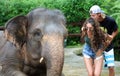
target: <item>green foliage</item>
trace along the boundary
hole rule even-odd
[[[113,13],[110,13],[112,17],[116,19],[117,24],[120,25],[120,21],[119,23],[120,19],[120,0],[115,1],[113,4],[115,5],[109,10]],[[119,25],[119,29],[120,31],[120,27]]]
[[[1,10],[0,11],[1,15],[0,16],[1,20],[0,21],[0,25],[4,25],[7,20],[17,15],[21,15],[19,14],[24,15],[34,7],[30,7],[30,3],[25,2],[25,0],[24,1],[20,0],[21,1],[13,0],[1,0],[0,2],[0,6]],[[32,6],[32,5],[31,4],[31,6]]]
[[[80,28],[82,25],[82,24],[78,26],[77,24],[73,26],[69,24],[74,23],[80,22],[82,21],[90,16],[89,14],[89,10],[91,6],[96,4],[97,5],[98,5],[104,10],[106,14],[111,16],[116,20],[119,26],[120,24],[119,22],[120,20],[120,0],[0,0],[0,15],[1,13],[0,18],[0,25],[3,26],[5,25],[5,21],[6,22],[11,18],[18,15],[25,15],[30,11],[35,8],[39,7],[43,7],[51,9],[57,9],[61,10],[64,14],[66,18],[67,24],[67,26],[69,33],[80,33]],[[80,43],[80,37],[68,37],[67,40],[67,45],[79,45]],[[119,43],[116,41],[120,39],[120,34],[116,37],[115,42],[115,46],[118,46]],[[119,27],[119,31],[120,29],[120,25]],[[120,56],[120,53],[119,54]]]
[[[79,33],[80,31],[80,27],[79,26],[75,26],[69,25],[66,27],[70,30],[67,31],[70,33]]]
[[[120,56],[119,58],[120,54],[120,33],[118,33],[118,34],[115,38],[113,42],[114,42],[114,44],[115,50],[114,48],[115,52],[114,50],[115,57],[115,61],[116,60],[120,61]]]
[[[80,41],[80,37],[74,37],[68,36],[67,41],[67,45],[78,45]],[[70,30],[67,31],[71,34],[74,33],[72,34],[76,33],[80,33],[80,27],[79,26],[75,26],[69,25],[66,27]]]
[[[0,25],[4,26],[5,22],[9,19],[15,16],[20,15],[25,15],[30,11],[35,8],[39,7],[52,8],[50,9],[54,8],[58,9],[63,6],[60,6],[64,4],[62,3],[66,0],[55,0],[57,1],[51,0],[18,0],[20,1],[16,0],[0,0],[0,9],[1,7],[0,13],[1,13],[0,17],[1,21],[0,19]],[[54,5],[53,3],[54,1]]]

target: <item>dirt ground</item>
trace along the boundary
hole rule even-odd
[[[84,64],[83,57],[82,56],[78,56],[73,52],[76,50],[80,50],[80,48],[65,48],[65,58],[64,63],[63,72],[65,76],[87,76],[87,72]],[[120,62],[115,61],[115,73],[116,75],[114,76],[120,76]],[[100,76],[108,76],[108,69],[103,67],[102,71],[102,75]]]

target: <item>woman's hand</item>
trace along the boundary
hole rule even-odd
[[[86,28],[84,27],[81,28],[82,31],[86,31]]]
[[[99,49],[96,53],[96,57],[101,56],[102,55],[104,50],[103,49]]]

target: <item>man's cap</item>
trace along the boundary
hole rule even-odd
[[[90,14],[103,13],[105,12],[103,11],[102,11],[100,7],[98,5],[94,5],[90,8],[89,12]]]

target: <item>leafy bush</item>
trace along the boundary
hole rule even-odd
[[[25,15],[30,11],[35,8],[40,7],[51,8],[55,8],[59,7],[64,0],[63,1],[59,0],[54,1],[55,0],[19,0],[20,1],[16,0],[0,0],[0,9],[1,7],[0,14],[1,12],[0,19],[1,17],[0,24],[2,26],[4,26],[5,22],[9,19],[15,16],[20,15]],[[55,2],[53,5],[53,1]]]
[[[120,54],[120,33],[118,33],[118,34],[114,40],[113,39],[114,45],[115,48],[114,49],[115,60],[116,60],[120,61],[120,56],[119,58]]]

